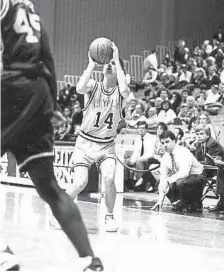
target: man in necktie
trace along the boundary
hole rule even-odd
[[[183,146],[176,144],[176,139],[174,134],[170,131],[165,131],[160,137],[161,142],[163,145],[166,151],[161,160],[159,192],[159,199],[152,209],[157,209],[161,210],[166,195],[169,200],[176,210],[191,212],[202,211],[202,204],[201,199],[203,191],[205,180],[203,173],[203,165],[199,163],[197,159],[193,155],[190,150]]]
[[[202,144],[202,156],[206,157],[205,144]]]
[[[211,178],[215,176],[217,176],[216,186],[217,192],[217,193],[220,197],[220,199],[216,206],[214,207],[209,208],[209,210],[213,211],[224,212],[224,167],[218,162],[220,161],[224,161],[224,150],[220,143],[216,140],[211,137],[211,131],[209,126],[204,126],[204,127],[200,125],[196,127],[196,133],[198,140],[197,138],[198,143],[196,147],[196,151],[195,155],[198,160],[203,164],[208,165],[212,165],[212,166],[216,165],[218,168],[218,172],[215,170],[206,170],[206,176],[207,178]]]
[[[144,135],[141,135],[141,144],[142,148],[141,146],[141,151],[140,155],[141,157],[144,153]]]
[[[153,157],[155,148],[156,140],[156,136],[147,133],[147,123],[144,121],[139,121],[138,124],[138,128],[139,136],[136,140],[133,147],[133,152],[131,156],[127,162],[128,165],[134,167],[139,170],[145,170],[149,168],[149,159]],[[135,185],[135,189],[137,186],[139,190],[142,189],[142,185],[144,187],[143,191],[145,189],[149,192],[153,191],[156,182],[154,178],[150,172],[149,172],[145,174],[140,172],[136,172],[133,177]],[[147,184],[146,183],[145,185],[145,180],[147,180]],[[147,190],[145,187],[147,186]]]

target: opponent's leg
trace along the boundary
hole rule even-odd
[[[88,182],[88,167],[86,166],[77,166],[74,168],[73,179],[75,182],[68,187],[66,191],[67,194],[72,198],[75,203],[77,203],[77,197],[79,193],[83,191],[86,186]],[[50,225],[55,229],[61,229],[60,226],[54,216],[53,215],[50,221]]]
[[[105,184],[105,202],[107,210],[107,214],[105,218],[106,227],[106,231],[111,232],[116,232],[118,228],[113,215],[114,207],[116,199],[116,193],[115,180],[114,182],[115,176],[116,164],[116,160],[112,158],[107,158],[101,162],[99,167],[100,169],[102,182]]]
[[[59,186],[54,175],[53,166],[53,157],[47,157],[31,161],[28,166],[28,172],[39,194],[50,206],[54,215],[60,224],[62,228],[72,243],[76,248],[78,252],[80,257],[94,256],[88,237],[87,232],[82,219],[81,215],[77,206],[73,201],[71,197],[66,194]],[[95,267],[92,271],[102,271],[103,267],[99,259],[97,258],[98,262],[93,258],[94,263]]]

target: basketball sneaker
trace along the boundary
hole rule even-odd
[[[104,268],[102,263],[100,259],[96,257],[92,257],[88,256],[89,257],[82,258],[80,259],[80,263],[81,271],[86,272],[100,271],[104,271]]]
[[[113,213],[112,215],[106,215],[105,218],[105,228],[107,232],[117,232],[118,228],[118,227],[114,218],[114,217]]]
[[[18,271],[20,270],[20,266],[18,261],[17,259],[9,247],[10,246],[6,246],[6,248],[1,251],[0,252],[0,271]]]

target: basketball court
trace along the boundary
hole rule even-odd
[[[164,202],[164,210],[161,214],[150,210],[158,195],[143,193],[118,193],[116,202],[115,213],[119,228],[118,233],[105,233],[104,228],[104,217],[105,207],[103,201],[99,194],[88,194],[80,195],[78,203],[85,221],[93,247],[104,263],[106,272],[145,271],[187,271],[219,272],[224,271],[224,219],[216,214],[205,211],[201,214],[182,214],[172,213],[168,202]],[[49,222],[51,215],[49,209],[39,197],[33,188],[5,185],[0,185],[1,232],[6,240],[14,250],[21,262],[22,271],[80,271],[77,266],[78,257],[76,252],[61,230],[51,229]],[[204,205],[215,204],[216,200],[205,199]]]

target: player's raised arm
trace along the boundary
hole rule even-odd
[[[2,20],[5,16],[7,13],[9,9],[10,4],[9,0],[1,0],[0,13],[0,20]]]
[[[81,94],[84,94],[92,90],[95,85],[96,82],[94,80],[90,80],[91,74],[94,68],[96,63],[95,63],[91,57],[89,51],[88,53],[89,63],[86,69],[83,73],[78,82],[76,87],[76,91]]]
[[[130,94],[130,90],[127,83],[125,74],[121,66],[119,58],[119,54],[117,46],[113,43],[112,42],[113,54],[113,58],[115,62],[116,66],[117,74],[117,78],[120,91],[120,93],[124,98],[128,98],[129,94]]]

